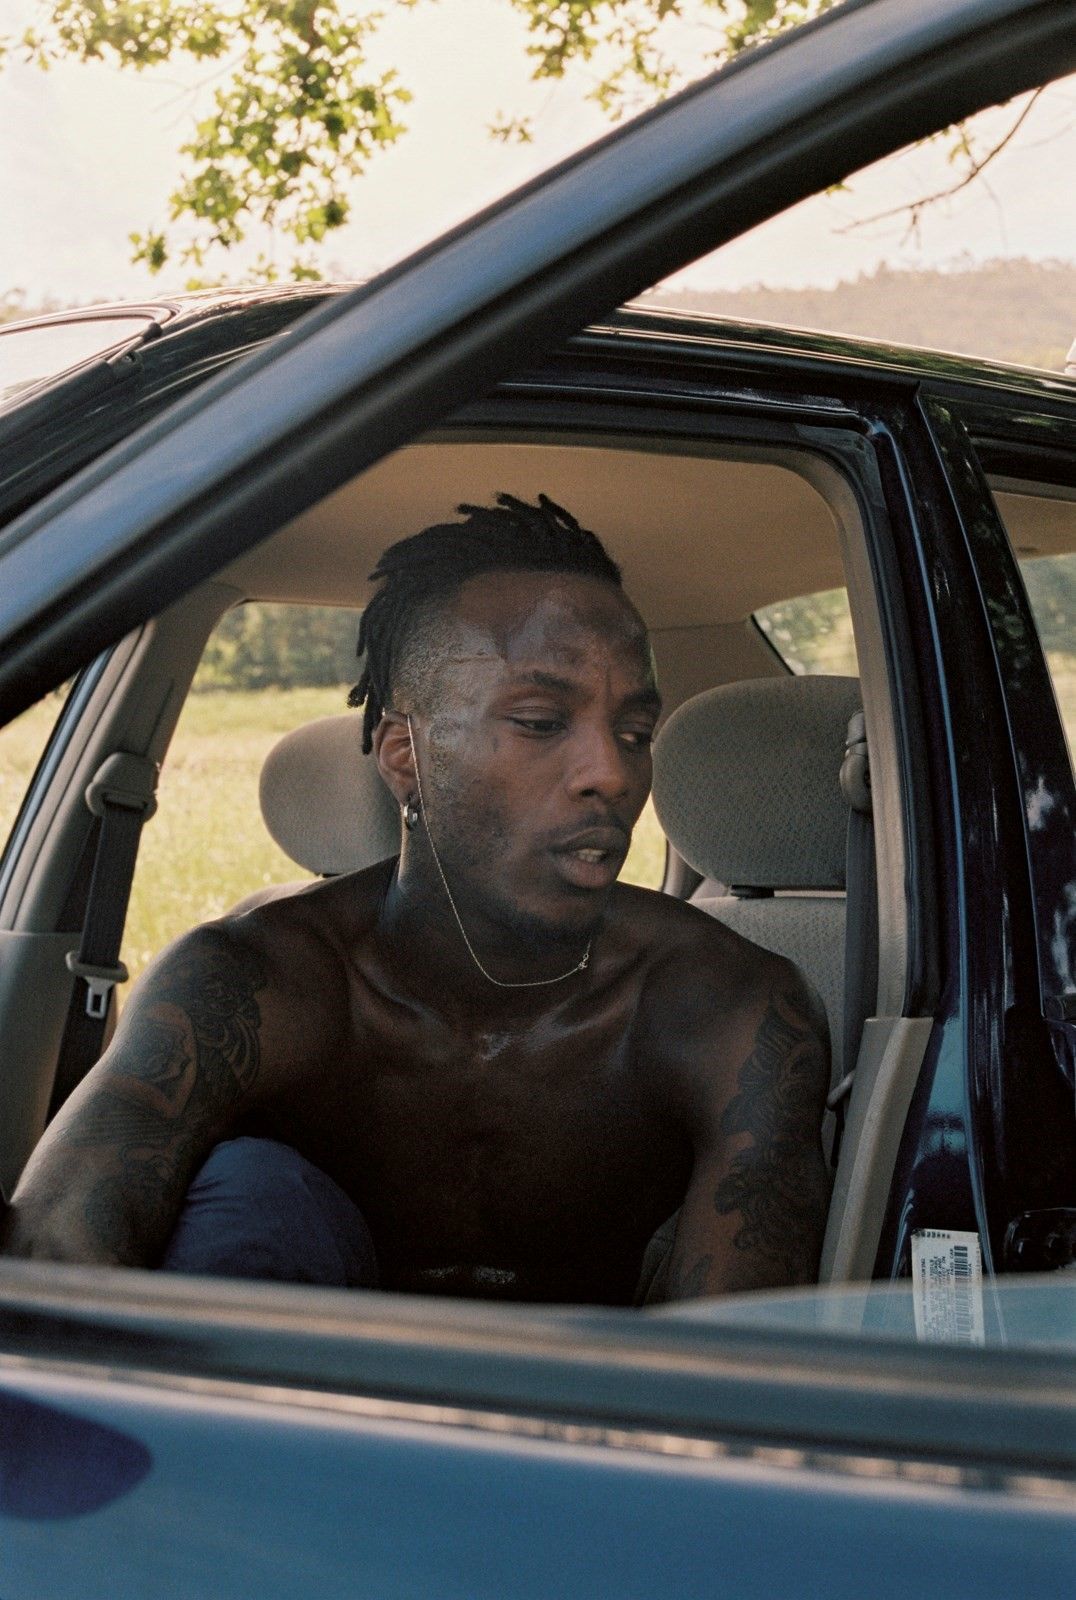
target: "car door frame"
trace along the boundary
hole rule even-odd
[[[1071,1078],[1076,1047],[1076,999],[1049,948],[1058,928],[1071,928],[1076,789],[1050,675],[1013,549],[986,478],[986,465],[1020,477],[1076,482],[1076,425],[1071,400],[1041,382],[1037,393],[985,394],[944,382],[923,384],[917,403],[928,438],[920,452],[926,508],[921,556],[922,582],[930,597],[937,668],[935,736],[949,753],[954,819],[945,878],[950,896],[941,910],[957,935],[960,965],[948,987],[947,1040],[942,1040],[921,1074],[902,1143],[882,1247],[893,1261],[907,1260],[911,1232],[938,1221],[924,1216],[917,1197],[939,1186],[938,1163],[951,1168],[940,1184],[955,1192],[952,1226],[960,1226],[957,1190],[969,1174],[973,1188],[967,1225],[979,1232],[988,1271],[1048,1265],[1029,1251],[1018,1261],[1006,1241],[1019,1216],[1071,1205],[1076,1142]],[[1031,820],[1040,781],[1052,802],[1033,830]]]

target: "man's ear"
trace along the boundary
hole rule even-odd
[[[402,808],[418,791],[410,736],[406,717],[398,712],[385,711],[372,735],[373,752],[382,776],[397,802]]]

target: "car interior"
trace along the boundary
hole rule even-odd
[[[150,774],[168,763],[170,742],[208,637],[228,608],[249,600],[362,608],[376,557],[387,544],[504,490],[529,500],[545,492],[603,538],[651,632],[665,708],[655,750],[655,806],[668,843],[664,888],[799,964],[825,1003],[832,1043],[832,1089],[823,1138],[837,1171],[820,1275],[824,1283],[871,1277],[904,1118],[930,1031],[931,1016],[907,1014],[906,807],[883,630],[860,509],[838,469],[808,449],[776,444],[449,426],[399,451],[332,494],[121,642],[77,683],[18,823],[0,882],[0,1008],[7,1046],[0,1084],[0,1188],[9,1196],[48,1115],[72,983],[66,960],[80,943],[74,907],[85,902],[96,837],[86,794],[105,763],[121,754]],[[262,769],[262,824],[300,870],[320,875],[355,870],[395,853],[400,823],[374,766],[359,754],[359,715],[351,712],[300,726],[279,740]],[[753,619],[760,607],[844,586],[847,590],[859,667],[856,677],[793,674]],[[1076,503],[1010,483],[995,492],[1017,548],[1029,555],[1076,549]],[[252,884],[239,909],[289,889]]]

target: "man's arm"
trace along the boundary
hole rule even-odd
[[[4,1223],[4,1250],[13,1255],[56,1260],[154,1266],[168,1240],[190,1181],[212,1147],[226,1136],[248,1101],[259,1075],[261,1056],[259,993],[266,985],[266,964],[255,948],[221,928],[199,928],[175,944],[145,977],[128,1004],[112,1045],[52,1122],[30,1159]]]
[[[674,1241],[663,1298],[673,1300],[727,1292],[810,1283],[816,1279],[831,1186],[820,1137],[829,1073],[828,1032],[822,1007],[792,964],[774,961],[749,1004],[722,1018],[720,1048],[732,1047],[725,1060],[739,1063],[734,1071],[694,1078],[695,1161]]]

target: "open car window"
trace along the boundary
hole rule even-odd
[[[1071,763],[1076,771],[1076,550],[1059,555],[1028,557],[1021,562],[1021,569],[1051,677],[1067,739]]]
[[[62,685],[0,729],[0,858],[4,854],[35,775],[40,769],[69,700],[72,685]]]
[[[843,587],[780,601],[756,611],[752,617],[770,645],[789,669],[796,674],[858,675],[858,661],[847,592]]]

